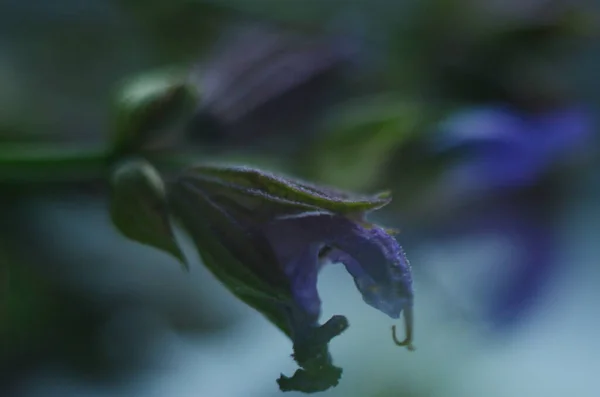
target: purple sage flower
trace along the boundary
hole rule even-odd
[[[441,127],[435,146],[438,152],[460,149],[464,156],[447,173],[442,183],[450,193],[441,197],[453,197],[463,211],[453,211],[452,220],[443,226],[443,234],[451,237],[495,232],[509,239],[519,255],[514,266],[506,266],[509,273],[508,282],[494,293],[487,305],[486,319],[496,327],[503,328],[516,322],[531,306],[557,267],[558,247],[554,222],[558,207],[556,179],[546,177],[559,164],[582,155],[592,139],[593,130],[590,116],[585,110],[575,107],[556,109],[534,114],[522,112],[510,106],[501,105],[473,109],[453,115]]]
[[[547,112],[533,114],[525,113],[506,105],[499,105],[472,109],[453,115],[441,125],[435,150],[442,151],[462,148],[468,151],[466,155],[456,168],[449,172],[462,180],[467,180],[473,185],[477,185],[478,189],[519,188],[533,184],[558,162],[584,148],[590,142],[592,130],[589,114],[583,109],[576,107],[552,110]]]
[[[251,24],[238,26],[226,33],[205,60],[200,63],[191,74],[191,81],[201,97],[201,104],[189,127],[189,134],[193,140],[219,148],[255,145],[262,147],[289,147],[290,138],[298,143],[311,137],[312,125],[322,116],[323,110],[336,102],[347,87],[346,73],[352,70],[361,58],[362,44],[360,39],[346,34],[309,34],[270,25]]]
[[[386,230],[365,220],[366,213],[388,204],[389,196],[358,197],[330,189],[315,186],[244,167],[229,168],[201,166],[191,168],[168,184],[168,200],[173,214],[178,218],[194,240],[205,264],[235,295],[262,313],[290,337],[294,345],[294,358],[301,368],[293,377],[281,376],[278,382],[281,389],[309,392],[323,391],[338,384],[342,369],[334,367],[327,349],[328,342],[347,328],[347,320],[342,316],[335,316],[320,326],[321,301],[317,289],[317,279],[320,268],[329,263],[342,263],[353,278],[358,289],[366,303],[395,319],[404,314],[406,326],[406,340],[400,341],[393,337],[397,344],[412,349],[412,321],[413,296],[411,267],[398,243]]]

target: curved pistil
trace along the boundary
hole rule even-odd
[[[409,350],[414,352],[415,348],[412,344],[413,334],[413,311],[412,307],[409,307],[404,310],[403,314],[405,322],[405,331],[406,335],[404,340],[400,341],[397,337],[396,332],[396,327],[394,324],[392,327],[392,336],[395,343],[398,346],[406,347]]]

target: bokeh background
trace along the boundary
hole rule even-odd
[[[335,364],[345,369],[340,385],[322,395],[368,397],[597,396],[599,392],[600,344],[598,340],[600,289],[600,179],[598,175],[597,113],[600,108],[600,28],[597,2],[569,0],[327,0],[144,0],[2,0],[0,12],[0,397],[160,397],[266,397],[279,395],[275,378],[294,372],[290,341],[260,315],[232,297],[204,267],[184,234],[179,236],[192,265],[187,275],[169,255],[122,238],[109,220],[105,186],[92,179],[57,183],[44,168],[29,170],[21,181],[14,163],[14,147],[103,147],[111,133],[111,103],[122,80],[173,66],[187,70],[201,97],[193,116],[160,132],[159,145],[203,159],[218,159],[257,166],[364,193],[390,188],[395,201],[372,219],[402,231],[397,237],[412,262],[416,289],[416,353],[393,346],[389,318],[365,305],[342,266],[325,267],[319,282],[325,320],[334,314],[346,314],[352,326],[330,345]]]

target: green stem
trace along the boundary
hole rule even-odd
[[[199,150],[191,152],[150,153],[123,153],[119,156],[105,147],[57,144],[47,145],[32,144],[14,145],[0,144],[0,185],[7,184],[17,185],[30,184],[81,183],[105,179],[110,171],[110,167],[122,157],[137,156],[144,157],[161,171],[167,173],[178,170],[202,159],[207,162],[221,162],[248,163],[258,166],[265,166],[270,169],[278,169],[280,164],[269,162],[259,157],[250,158],[241,154],[225,156],[212,154]]]
[[[103,177],[110,158],[108,150],[104,148],[92,147],[55,145],[49,146],[41,146],[37,144],[29,145],[0,145],[0,184],[9,183],[35,183],[76,182],[93,180]]]

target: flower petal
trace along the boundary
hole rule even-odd
[[[398,318],[403,308],[412,304],[413,295],[410,265],[398,243],[381,228],[374,226],[368,229],[345,217],[325,212],[307,213],[278,219],[266,226],[266,232],[273,244],[277,255],[285,266],[290,266],[290,259],[298,256],[301,249],[306,246],[331,247],[332,251],[325,256],[332,262],[343,262],[350,274],[354,277],[357,287],[363,296],[364,301],[393,318]],[[307,264],[314,272],[318,271],[318,265]]]

